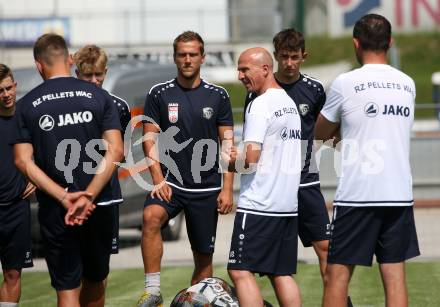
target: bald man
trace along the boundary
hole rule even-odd
[[[228,155],[230,168],[241,173],[241,186],[230,249],[228,265],[228,272],[237,289],[240,306],[263,306],[263,299],[255,278],[254,273],[268,276],[273,286],[280,306],[301,306],[299,289],[292,277],[296,272],[298,219],[297,214],[297,193],[300,182],[301,164],[301,123],[295,103],[277,83],[273,74],[273,61],[269,52],[262,48],[251,48],[241,53],[238,63],[238,78],[249,92],[255,92],[258,96],[246,107],[243,139],[244,149],[241,154],[233,147]]]

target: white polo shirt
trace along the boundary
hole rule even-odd
[[[252,142],[262,144],[262,149],[256,172],[249,174],[242,174],[240,194],[237,211],[255,214],[273,216],[297,216],[297,193],[300,182],[301,168],[301,124],[297,108],[294,102],[283,89],[272,88],[256,98],[248,105],[245,116],[243,142]]]
[[[412,181],[410,165],[410,135],[414,117],[415,89],[414,81],[408,76],[400,71],[388,65],[380,64],[366,64],[360,68],[338,76],[332,84],[327,96],[326,102],[321,112],[323,116],[331,122],[340,123],[342,140],[341,157],[341,174],[333,205],[346,206],[409,206],[413,204]]]

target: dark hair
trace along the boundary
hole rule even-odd
[[[293,28],[289,28],[281,31],[274,36],[273,41],[273,45],[276,53],[282,50],[286,50],[299,51],[305,52],[305,40],[303,34]]]
[[[177,43],[181,42],[198,41],[200,44],[200,51],[203,56],[204,52],[204,42],[200,35],[197,33],[193,31],[185,31],[175,38],[175,39],[173,43],[174,55],[176,54],[177,48]]]
[[[35,43],[33,51],[34,57],[35,60],[42,61],[49,65],[52,65],[54,58],[63,57],[66,61],[69,55],[67,45],[63,37],[56,34],[51,33],[49,34],[45,34],[39,37]]]
[[[11,70],[7,65],[3,64],[0,63],[0,82],[7,78],[8,77],[10,77],[13,82],[14,80],[13,75]]]
[[[359,19],[356,23],[353,29],[353,37],[357,39],[360,43],[360,47],[364,50],[375,51],[382,51],[386,52],[390,48],[391,34],[391,25],[389,21],[384,17],[380,15],[376,14],[368,14]]]

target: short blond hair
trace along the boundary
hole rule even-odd
[[[93,70],[94,67],[100,67],[105,68],[107,64],[108,59],[106,54],[103,49],[95,45],[86,45],[75,53],[73,57],[76,66],[79,71],[82,72]]]

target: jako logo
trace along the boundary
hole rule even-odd
[[[286,140],[288,137],[288,135],[287,128],[285,127],[281,130],[280,135],[280,136],[282,140]]]
[[[74,124],[85,123],[91,122],[93,118],[93,114],[89,111],[84,111],[86,112],[75,112],[71,114],[69,114],[59,115],[59,120],[57,124],[59,126],[65,126]]]
[[[379,112],[379,108],[377,104],[373,102],[370,102],[366,104],[364,108],[364,111],[367,117],[375,117],[377,116]]]
[[[55,122],[52,116],[48,115],[42,115],[39,120],[39,125],[41,129],[45,131],[49,131],[52,130],[55,124]]]
[[[288,139],[301,139],[301,130],[293,129],[289,129],[286,127],[285,127],[281,129],[280,134],[281,139],[284,141]]]

